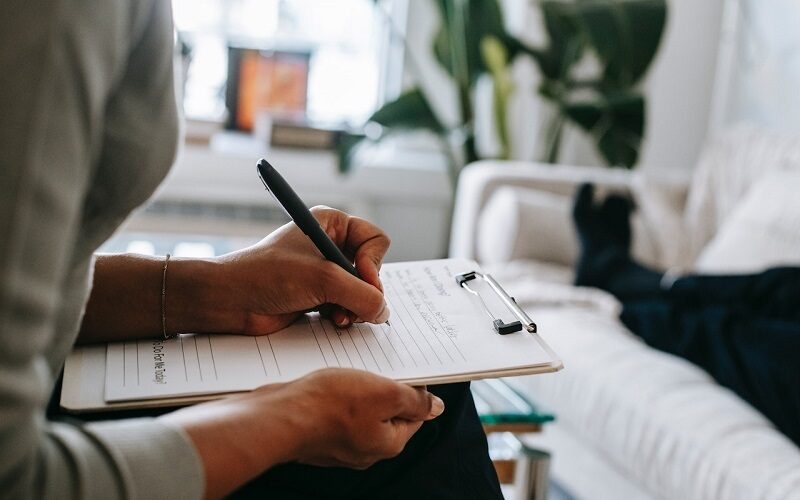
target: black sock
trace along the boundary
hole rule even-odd
[[[631,260],[629,251],[631,239],[631,232],[629,219],[632,208],[632,201],[617,195],[608,196],[600,206],[594,204],[594,185],[584,183],[578,190],[573,208],[573,217],[581,249],[576,269],[575,285],[605,288],[610,277]]]
[[[584,184],[579,189],[573,209],[573,216],[581,248],[580,257],[576,267],[575,285],[601,288],[611,293],[621,300],[651,298],[662,294],[661,285],[662,274],[636,263],[630,255],[630,248],[632,237],[630,218],[633,207],[632,201],[621,196],[611,194],[599,206],[593,202],[594,190],[592,184]]]

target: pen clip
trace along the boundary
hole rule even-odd
[[[280,201],[275,194],[270,188],[268,184],[264,178],[259,167],[262,161],[267,164],[266,160],[262,158],[257,164],[257,174],[265,188],[277,204],[290,220],[294,220],[288,211]]]

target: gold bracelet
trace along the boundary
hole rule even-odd
[[[162,334],[165,339],[170,339],[176,336],[178,334],[168,334],[166,327],[166,280],[168,264],[171,256],[168,252],[165,258],[162,275],[161,307],[161,312]]]

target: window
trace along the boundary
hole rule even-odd
[[[307,118],[315,122],[361,124],[399,83],[398,57],[389,57],[393,43],[387,17],[404,8],[405,2],[386,0],[377,3],[372,0],[172,0],[176,26],[181,38],[191,50],[191,61],[188,65],[184,95],[184,109],[189,118],[220,120],[224,116],[228,45],[275,50],[301,50],[311,54],[307,94]]]

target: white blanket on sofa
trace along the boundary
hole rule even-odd
[[[721,388],[703,370],[680,358],[651,349],[623,327],[617,319],[616,300],[601,291],[568,287],[569,272],[535,263],[518,262],[490,270],[539,325],[542,336],[564,360],[565,370],[556,374],[517,378],[510,381],[537,401],[553,409],[558,418],[581,434],[580,438],[600,450],[621,469],[648,487],[653,495],[661,499],[800,499],[800,450],[787,438],[779,434],[765,418],[731,392]]]

